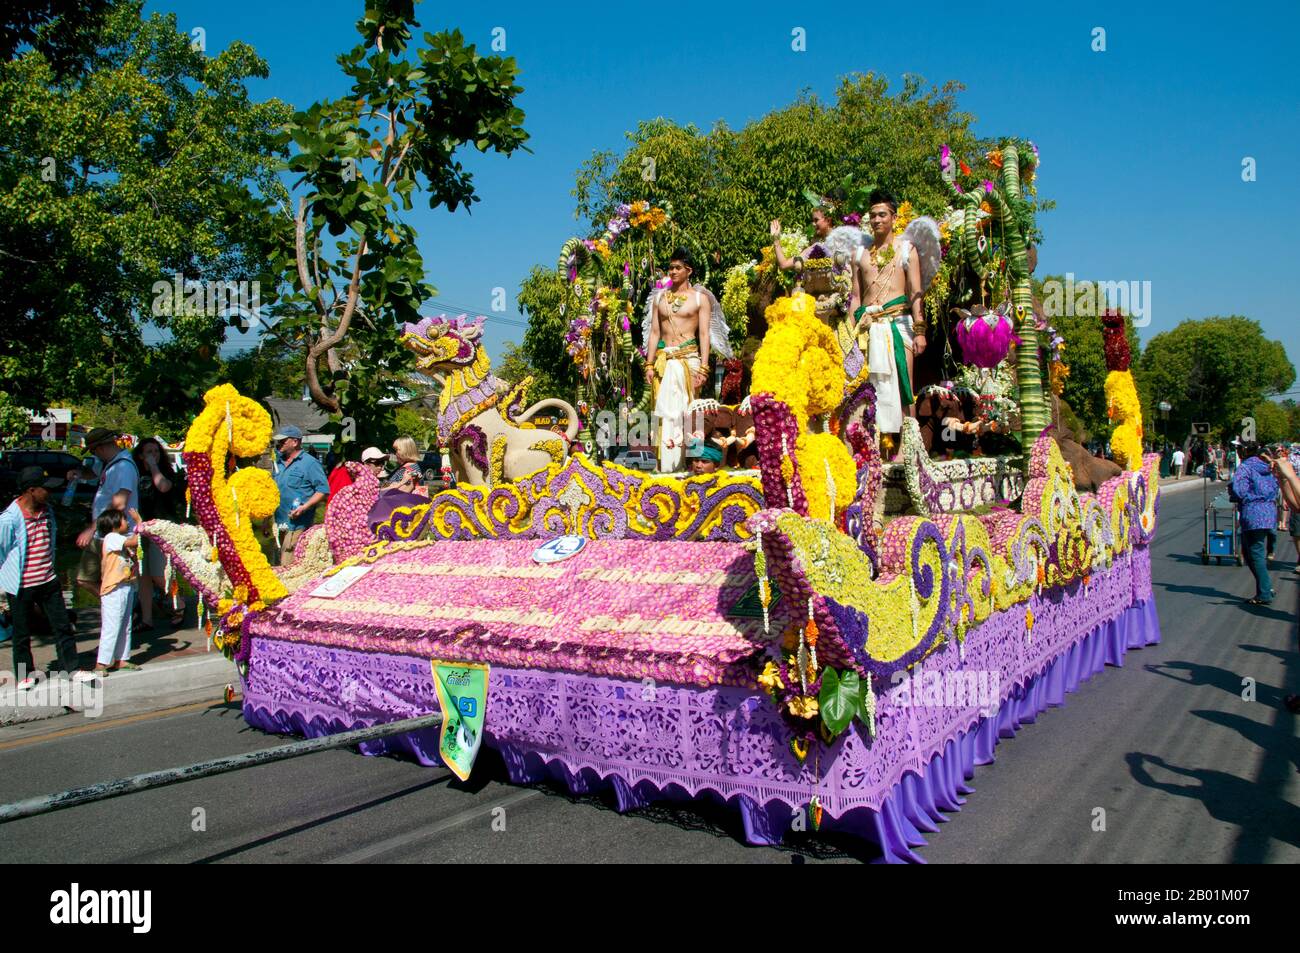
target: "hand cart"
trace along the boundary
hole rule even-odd
[[[1215,559],[1217,565],[1222,565],[1225,558],[1234,560],[1239,567],[1243,563],[1239,519],[1237,507],[1229,501],[1226,490],[1216,496],[1205,508],[1203,549],[1200,555],[1203,564],[1208,564],[1211,557]]]

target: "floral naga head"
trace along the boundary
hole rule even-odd
[[[279,490],[270,474],[253,466],[231,471],[233,460],[260,457],[270,442],[273,430],[270,415],[256,402],[240,394],[231,384],[222,384],[204,394],[205,407],[187,431],[184,454],[191,493],[197,516],[233,586],[243,596],[218,609],[222,616],[223,644],[236,652],[236,658],[247,658],[248,645],[239,638],[246,609],[260,608],[287,595],[286,587],[269,564],[253,531],[253,522],[271,516],[279,505]]]
[[[765,492],[770,494],[779,486],[786,489],[774,499],[785,497],[790,506],[815,518],[833,520],[852,503],[856,487],[856,466],[848,449],[838,437],[828,432],[818,433],[810,431],[810,419],[832,415],[843,399],[846,380],[841,349],[832,330],[815,316],[815,299],[802,292],[780,299],[765,311],[769,326],[754,362],[752,391],[756,395],[769,395],[776,410],[787,412],[792,419],[784,426],[775,428],[767,413],[755,412],[761,468],[765,466]],[[795,495],[800,496],[807,510],[795,507]],[[794,494],[796,483],[803,493]]]
[[[400,342],[417,355],[417,369],[430,376],[441,374],[455,367],[474,364],[480,350],[484,318],[470,320],[465,314],[455,318],[439,315],[424,318],[416,324],[405,323]]]
[[[1105,355],[1108,373],[1104,388],[1108,415],[1117,424],[1111,436],[1111,448],[1116,461],[1128,471],[1141,469],[1143,431],[1140,401],[1130,368],[1131,354],[1126,335],[1125,321],[1121,312],[1108,310],[1101,316]]]
[[[1129,371],[1131,359],[1131,351],[1127,338],[1124,317],[1120,311],[1107,309],[1101,316],[1105,358],[1108,371]]]

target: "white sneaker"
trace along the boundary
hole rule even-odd
[[[39,683],[39,680],[34,676],[28,676],[18,682],[17,689],[23,691],[36,687]]]
[[[93,681],[98,677],[95,671],[89,670],[78,670],[73,675],[73,680],[76,682],[88,682]]]

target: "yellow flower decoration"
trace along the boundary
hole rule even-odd
[[[796,696],[790,699],[787,706],[790,713],[796,717],[809,719],[816,718],[819,714],[819,704],[817,698],[810,696]]]
[[[769,327],[754,362],[752,393],[768,393],[788,406],[802,428],[806,425],[810,415],[819,416],[833,411],[841,400],[845,381],[842,352],[832,330],[815,316],[815,300],[808,294],[801,292],[778,300],[765,311]]]
[[[795,447],[801,476],[801,481],[808,504],[809,516],[815,519],[832,519],[846,509],[852,502],[857,486],[856,465],[850,452],[839,438],[829,433],[801,434]],[[830,513],[832,494],[834,499],[834,514]]]
[[[763,670],[758,677],[758,683],[769,692],[773,692],[778,691],[784,688],[784,683],[780,676],[778,668],[774,662],[768,661]]]
[[[270,602],[285,597],[287,590],[271,568],[253,531],[253,520],[273,514],[279,502],[278,491],[271,477],[263,471],[251,469],[238,470],[227,479],[227,457],[252,458],[262,455],[270,441],[273,430],[269,413],[253,400],[243,397],[231,384],[223,384],[208,391],[204,396],[205,408],[194,421],[186,436],[186,451],[207,454],[211,467],[210,491],[220,524],[232,541],[242,565],[261,599]],[[241,499],[241,489],[248,499]]]
[[[905,229],[907,225],[917,217],[916,213],[910,201],[904,201],[898,208],[895,218],[895,223],[893,229],[894,234],[901,234]]]
[[[1128,471],[1140,469],[1142,462],[1142,423],[1140,402],[1131,371],[1110,371],[1104,384],[1109,416],[1118,423],[1111,437],[1111,448],[1116,461]]]
[[[273,516],[279,504],[279,493],[273,477],[266,471],[251,467],[238,470],[227,479],[227,485],[231,492],[232,503],[236,506],[242,520],[251,519],[260,520]]]
[[[750,280],[744,270],[734,270],[728,274],[724,283],[720,304],[731,328],[744,327],[747,317],[747,309],[750,292]]]

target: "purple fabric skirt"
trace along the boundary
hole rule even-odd
[[[878,697],[876,737],[866,737],[856,724],[843,736],[801,764],[789,751],[790,731],[765,696],[735,686],[708,689],[659,686],[573,673],[492,669],[485,742],[500,753],[513,782],[559,781],[575,793],[611,792],[620,810],[632,810],[653,802],[708,798],[734,805],[740,812],[747,843],[778,844],[787,830],[809,828],[807,807],[815,794],[823,810],[821,830],[851,834],[877,845],[887,862],[922,862],[915,848],[964,802],[976,765],[992,763],[996,745],[1108,665],[1122,665],[1126,651],[1160,642],[1155,601],[1148,596],[1059,645],[1049,660],[1035,654],[1032,671],[1013,672],[993,703],[925,705],[921,695],[909,700],[897,686]],[[245,720],[262,730],[313,737],[435,711],[430,665],[420,658],[349,651],[261,638],[254,641],[244,700]],[[367,742],[363,753],[414,756],[421,764],[440,764],[436,729]],[[977,634],[966,654],[980,649]]]

